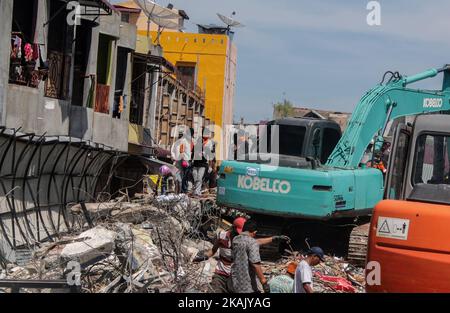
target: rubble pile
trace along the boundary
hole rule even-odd
[[[363,268],[356,267],[344,261],[344,259],[332,256],[325,256],[325,261],[314,267],[313,268],[313,283],[315,292],[322,293],[365,293],[364,283],[365,284],[364,272]],[[263,269],[264,273],[269,279],[272,277],[286,274],[287,266],[290,262],[299,262],[305,257],[299,252],[286,250],[286,255],[276,262],[263,261]]]
[[[183,195],[174,195],[154,197],[145,195],[140,195],[131,201],[120,198],[113,202],[77,204],[70,208],[73,215],[80,220],[85,217],[84,228],[75,234],[71,234],[54,242],[42,244],[33,254],[33,258],[24,266],[9,264],[1,274],[2,279],[49,280],[67,279],[81,282],[81,292],[111,293],[122,292],[208,292],[208,286],[216,264],[214,259],[196,265],[192,261],[200,250],[207,250],[213,246],[205,235],[208,230],[215,229],[220,213],[207,199],[193,199]]]
[[[79,291],[87,293],[121,293],[133,292],[142,293],[173,292],[211,292],[209,284],[218,261],[214,258],[198,263],[192,262],[197,254],[212,247],[212,240],[218,230],[228,228],[232,225],[221,217],[225,216],[234,217],[242,215],[242,212],[216,207],[214,196],[194,198],[183,195],[154,196],[145,194],[139,194],[131,200],[124,196],[109,202],[76,204],[69,208],[74,220],[81,226],[79,231],[40,245],[34,250],[31,260],[22,266],[8,263],[0,273],[0,279],[23,280],[63,280],[79,286]],[[364,292],[364,276],[363,269],[354,267],[340,258],[327,256],[326,261],[314,268],[314,287],[317,292]],[[277,262],[263,262],[263,269],[268,278],[286,273],[287,264],[292,261],[300,261],[303,257],[300,253],[286,250],[286,254]],[[60,289],[39,289],[40,292],[64,292]],[[21,288],[21,292],[36,292],[36,289]],[[7,290],[0,288],[0,293]]]

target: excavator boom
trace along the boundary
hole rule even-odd
[[[342,137],[328,159],[326,165],[331,167],[346,168],[354,168],[358,167],[365,150],[374,136],[378,133],[378,142],[377,146],[379,147],[382,140],[382,133],[387,123],[392,120],[404,116],[443,111],[450,109],[450,66],[447,65],[439,69],[431,69],[419,74],[408,77],[398,77],[392,81],[384,85],[378,85],[362,97],[353,114]],[[439,72],[444,72],[443,88],[439,91],[432,91],[412,89],[406,88],[410,84],[436,76]]]

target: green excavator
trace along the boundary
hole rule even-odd
[[[372,141],[374,157],[380,154],[384,141],[383,135],[391,121],[404,117],[420,114],[444,113],[450,109],[450,65],[441,68],[433,69],[411,76],[403,76],[396,72],[387,72],[381,82],[363,96],[354,110],[345,130],[332,151],[328,142],[331,136],[337,140],[336,134],[332,134],[324,127],[317,127],[314,122],[306,126],[306,130],[299,135],[289,137],[292,146],[298,146],[295,155],[291,154],[292,149],[278,153],[269,152],[255,156],[249,155],[242,161],[235,160],[223,161],[220,167],[216,200],[218,205],[241,210],[258,220],[266,235],[281,233],[297,239],[309,237],[314,243],[323,245],[327,249],[327,242],[337,241],[341,244],[351,260],[362,263],[366,257],[365,248],[367,244],[368,223],[373,208],[384,196],[384,178],[381,170],[363,165],[361,161]],[[425,90],[409,88],[411,84],[434,77],[442,72],[444,73],[442,90]],[[286,141],[287,132],[284,136],[280,127],[280,142]],[[322,231],[324,228],[337,230],[335,232]]]

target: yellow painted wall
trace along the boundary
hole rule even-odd
[[[187,62],[196,64],[197,78],[197,84],[205,92],[205,116],[218,125],[222,125],[224,90],[226,58],[228,43],[228,37],[223,35],[195,34],[190,33],[164,32],[159,36],[159,42],[163,49],[163,54],[166,59],[176,66],[178,62]],[[137,52],[147,53],[146,30],[138,30]],[[151,31],[152,40],[156,39],[157,33]]]
[[[224,35],[218,35],[187,33],[178,32],[171,30],[167,30],[162,32],[159,38],[159,42],[163,49],[163,53],[165,58],[175,65],[179,62],[191,62],[196,63],[197,73],[197,84],[205,93],[205,116],[217,125],[222,127],[222,122],[231,123],[232,119],[223,121],[223,112],[225,75],[229,40],[228,36]],[[157,34],[154,23],[150,23],[150,40],[147,36],[147,18],[142,11],[137,21],[137,27],[138,31],[137,38],[136,51],[142,53],[147,53],[150,49],[149,43],[156,44]],[[131,0],[127,0],[120,3],[120,5],[137,8],[139,7]]]

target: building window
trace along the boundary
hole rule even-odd
[[[126,91],[125,93],[126,85],[126,76],[128,65],[128,58],[131,52],[131,50],[122,47],[118,47],[117,52],[116,71],[115,90],[114,99],[113,114],[113,118],[121,118],[121,113],[125,110],[127,98]]]
[[[97,61],[97,76],[96,93],[95,108],[95,112],[98,112],[108,114],[109,112],[109,98],[110,88],[111,70],[112,52],[113,38],[104,34],[100,34],[99,39]]]
[[[65,9],[66,3],[62,1],[49,1],[50,8],[49,15],[50,20],[47,25],[48,37],[47,51],[48,73],[48,77],[45,83],[45,96],[48,97],[60,99],[67,99],[69,91],[70,69],[72,60],[71,55],[71,43],[73,35],[73,27],[69,27],[66,20],[67,16],[67,12]]]
[[[121,21],[127,23],[129,23],[130,18],[130,14],[127,12],[122,12],[121,15]]]
[[[14,0],[13,7],[13,15],[11,39],[10,67],[9,78],[10,83],[23,85],[36,88],[44,75],[44,71],[38,71],[40,52],[40,46],[34,42],[34,38],[38,4],[38,0]]]
[[[144,102],[145,98],[146,88],[146,81],[147,63],[145,57],[140,57],[133,53],[133,61],[131,91],[132,95],[131,97],[129,117],[129,122],[138,125],[142,125],[143,121]]]
[[[76,26],[75,53],[73,57],[74,67],[72,85],[72,105],[81,106],[85,105],[87,107],[92,108],[93,106],[95,90],[95,75],[91,75],[87,71],[87,67],[89,59],[92,36],[92,28],[96,25],[86,20],[82,19],[80,24],[82,25]]]
[[[195,63],[188,63],[182,62],[184,63],[177,63],[176,68],[177,68],[177,72],[176,74],[177,78],[181,81],[183,85],[189,89],[193,89],[195,85],[195,76],[196,72],[195,67]]]

